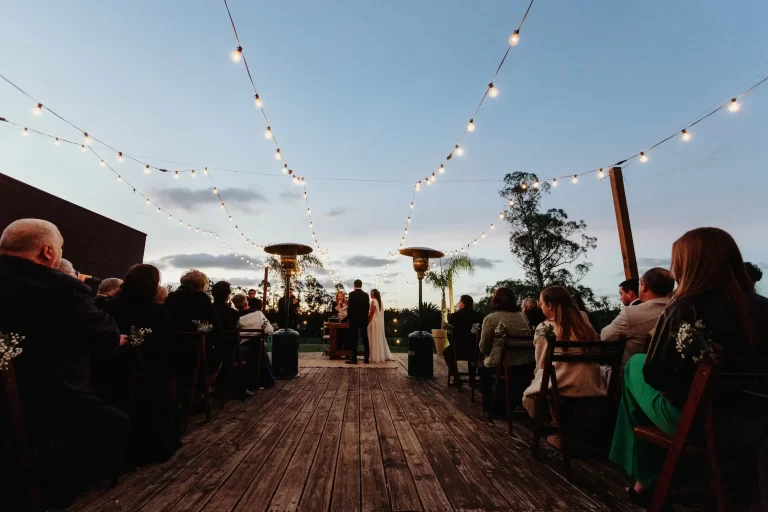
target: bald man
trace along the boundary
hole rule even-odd
[[[119,451],[129,432],[129,421],[127,416],[96,395],[91,378],[91,368],[115,355],[121,338],[116,323],[96,308],[89,288],[81,281],[59,271],[64,240],[56,226],[49,222],[37,219],[22,219],[9,224],[0,237],[0,331],[17,333],[26,337],[20,346],[24,352],[13,361],[24,409],[25,419],[33,432],[39,433],[41,442],[51,439],[61,440],[64,450],[60,459],[52,457],[50,465],[43,468],[46,493],[51,499],[49,506],[63,509],[88,482],[83,477],[114,477]],[[40,307],[42,299],[46,301],[46,307]]]

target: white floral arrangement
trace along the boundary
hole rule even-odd
[[[507,332],[507,330],[506,325],[502,322],[497,325],[494,331],[494,335],[497,336],[506,336]]]
[[[139,347],[143,345],[144,341],[145,335],[152,333],[152,328],[136,328],[135,326],[131,326],[129,330],[128,337],[128,342],[131,346],[135,347]]]
[[[481,324],[479,323],[474,323],[472,326],[471,331],[473,334],[478,335],[481,331]]]
[[[701,320],[697,320],[693,325],[683,320],[675,336],[677,350],[680,354],[682,359],[690,359],[695,363],[706,357],[717,360],[716,351],[717,346],[713,343],[711,331],[705,326]]]
[[[18,345],[26,338],[18,334],[12,333],[5,334],[0,331],[0,371],[4,371],[8,369],[12,360],[22,353],[22,349]]]
[[[538,326],[536,332],[536,336],[543,337],[547,339],[556,337],[553,324],[549,323],[543,323]]]
[[[213,328],[212,324],[204,321],[198,320],[192,320],[192,322],[196,327],[197,331],[202,333],[206,333],[206,334],[211,332]]]

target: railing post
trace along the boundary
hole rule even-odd
[[[623,264],[626,278],[639,278],[638,270],[626,198],[621,167],[612,167],[609,172],[616,217]]]

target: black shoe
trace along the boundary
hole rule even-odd
[[[346,361],[346,364],[354,365],[358,364],[357,360],[350,360]]]

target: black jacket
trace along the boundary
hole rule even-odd
[[[214,308],[218,316],[222,329],[226,331],[233,331],[237,328],[237,324],[241,315],[241,313],[230,306],[229,303],[214,303]]]
[[[471,308],[465,307],[449,315],[448,322],[453,328],[451,336],[451,343],[456,344],[457,360],[474,360],[475,348],[477,345],[477,340],[475,336],[471,331],[474,324],[482,324],[483,319],[483,315],[479,312]]]
[[[112,357],[119,347],[119,332],[115,321],[95,307],[90,288],[77,279],[56,270],[23,259],[10,256],[0,256],[0,317],[0,330],[4,333],[17,333],[26,337],[21,343],[22,353],[14,363],[22,397],[33,401],[50,399],[56,396],[93,392],[91,377],[91,357]]]
[[[221,327],[220,322],[210,298],[205,292],[199,291],[182,284],[178,289],[170,293],[164,304],[168,312],[172,328],[176,332],[196,332],[197,328],[192,320],[197,320],[211,324],[214,328],[206,335],[207,358],[209,372],[214,373],[221,361],[219,352],[217,348],[218,342],[221,335]]]
[[[361,325],[367,325],[370,308],[370,299],[369,294],[360,289],[356,289],[349,293],[348,304],[348,314],[347,318],[350,323]]]
[[[725,297],[718,290],[712,290],[679,299],[669,304],[657,323],[654,335],[649,345],[647,358],[643,370],[646,382],[657,390],[662,392],[673,405],[680,407],[685,403],[689,389],[696,371],[696,364],[689,358],[683,359],[676,347],[676,337],[682,322],[687,322],[693,326],[698,319],[712,332],[713,341],[722,347],[726,357],[745,355],[750,353],[745,326],[737,320],[740,318],[739,312],[732,310]],[[750,298],[749,309],[753,327],[753,334],[758,354],[765,354],[768,347],[767,333],[768,304],[760,301],[756,294]]]

